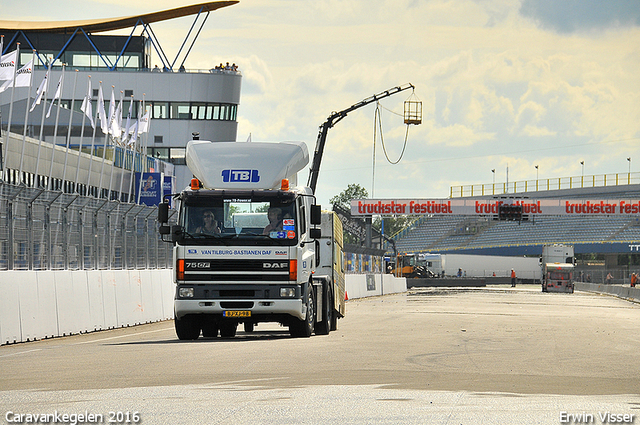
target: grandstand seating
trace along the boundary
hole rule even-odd
[[[482,221],[482,225],[473,226],[473,218],[461,216],[426,216],[414,222],[412,226],[396,236],[396,245],[399,252],[448,252],[478,250],[493,248],[544,245],[557,243],[574,244],[640,243],[640,223],[635,216],[612,216],[539,216],[527,221],[500,221],[479,217],[474,220]],[[602,193],[597,187],[581,193],[557,191],[553,194],[559,198],[573,198],[577,196],[593,199],[612,199],[611,193]],[[640,199],[640,188],[627,188],[624,196],[618,199]],[[463,231],[465,227],[473,229],[468,232]]]

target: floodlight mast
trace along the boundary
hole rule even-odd
[[[346,117],[348,113],[371,103],[408,89],[415,89],[415,87],[410,83],[404,85],[392,88],[363,100],[355,104],[348,108],[338,112],[333,112],[320,127],[311,167],[309,172],[308,187],[315,193],[318,177],[328,130],[341,120]]]

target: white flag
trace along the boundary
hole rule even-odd
[[[128,146],[134,148],[136,143],[139,129],[140,119],[138,118],[135,123],[129,131],[131,134],[129,141]]]
[[[91,100],[92,90],[91,81],[89,78],[88,83],[88,88],[87,93],[83,100],[80,110],[89,118],[92,128],[96,129],[95,128],[95,124],[93,120],[93,117]]]
[[[33,112],[36,106],[40,104],[42,100],[42,98],[47,89],[47,82],[49,74],[49,70],[47,70],[43,79],[37,90],[35,95],[34,100],[29,111],[29,112]]]
[[[140,120],[139,128],[138,129],[138,133],[147,133],[149,132],[150,122],[150,110],[147,110],[147,111],[144,115]]]
[[[121,135],[122,103],[123,99],[121,97],[119,104],[114,110],[112,116],[111,114],[109,131],[113,138],[119,138]]]
[[[122,140],[123,142],[129,137],[130,125],[133,103],[133,95],[130,99],[130,104],[128,112],[126,124],[124,128]]]
[[[12,52],[4,55],[3,54],[0,60],[0,80],[12,80],[14,75],[15,65],[17,55],[17,51]]]
[[[16,72],[15,87],[30,87],[32,74],[33,60],[31,60],[25,65]]]
[[[60,77],[56,90],[52,99],[51,98],[51,103],[45,118],[49,118],[53,105],[55,102],[55,100],[61,97],[61,91],[62,87],[63,77],[63,73]]]
[[[103,134],[108,134],[108,122],[106,116],[106,112],[104,106],[104,99],[102,87],[102,83],[100,82],[98,94],[98,117],[99,117]]]
[[[33,59],[25,65],[19,69],[16,73],[15,83],[14,87],[29,87],[31,82],[32,69]],[[11,87],[13,83],[13,79],[6,81],[0,88],[0,93]]]

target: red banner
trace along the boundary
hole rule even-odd
[[[636,199],[594,200],[586,200],[572,199],[568,200],[556,199],[544,199],[538,200],[528,199],[475,200],[451,199],[360,199],[351,201],[351,214],[356,216],[381,215],[475,215],[481,216],[498,214],[501,205],[514,205],[522,207],[522,215],[570,215],[593,216],[616,215],[640,215],[640,200]]]

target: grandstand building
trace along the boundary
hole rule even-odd
[[[490,215],[484,216],[423,216],[394,237],[398,252],[415,253],[457,253],[485,255],[540,256],[543,245],[558,244],[574,245],[577,260],[583,259],[583,269],[588,270],[586,259],[600,258],[606,269],[618,270],[618,278],[623,279],[630,270],[640,269],[640,223],[636,216],[602,214],[597,216],[533,216],[525,221],[501,221]],[[488,200],[497,198],[566,199],[596,200],[617,199],[640,199],[640,184],[636,183],[640,176],[625,173],[620,175],[594,176],[583,176],[578,184],[569,184],[570,188],[561,188],[562,184],[556,184],[556,188],[549,188],[548,181],[528,185],[532,190],[525,190],[522,184],[518,192],[513,186],[510,194],[504,186],[498,191],[495,186],[489,185],[471,192],[452,188],[452,197],[468,199]]]
[[[175,176],[175,188],[186,187],[192,176],[185,164],[185,147],[193,132],[199,133],[201,139],[216,141],[235,141],[237,134],[237,116],[241,85],[241,72],[236,68],[218,69],[218,63],[212,63],[210,69],[185,69],[184,64],[210,12],[238,3],[234,1],[215,1],[142,15],[120,18],[62,22],[22,22],[0,21],[0,34],[4,38],[3,55],[15,51],[19,43],[18,68],[35,58],[31,89],[23,88],[8,89],[0,94],[2,141],[2,166],[4,179],[7,183],[45,186],[53,189],[105,196],[105,181],[114,180],[110,165],[115,166],[115,181],[122,182],[123,192],[130,190],[133,180],[129,171],[133,161],[137,171],[146,171],[150,168]],[[81,107],[88,90],[88,80],[91,85],[92,112],[96,112],[99,85],[102,81],[105,105],[108,112],[113,85],[116,102],[123,98],[122,117],[126,122],[130,101],[134,100],[131,116],[133,120],[148,111],[150,115],[150,132],[143,134],[136,148],[136,160],[127,159],[127,146],[109,142],[98,127],[96,136]],[[174,60],[168,58],[151,28],[152,23],[190,15],[195,16],[195,21]],[[50,107],[51,101],[42,102],[31,112],[26,112],[50,64],[51,70],[47,99],[51,99],[65,67],[60,112],[56,114],[57,104],[42,126],[43,109]],[[70,149],[86,153],[69,161],[62,152],[69,143]],[[108,165],[105,172],[100,160],[106,145]],[[131,35],[111,35],[113,31],[125,29]],[[128,199],[122,194],[116,194],[115,198]],[[10,126],[10,137],[5,136]]]

